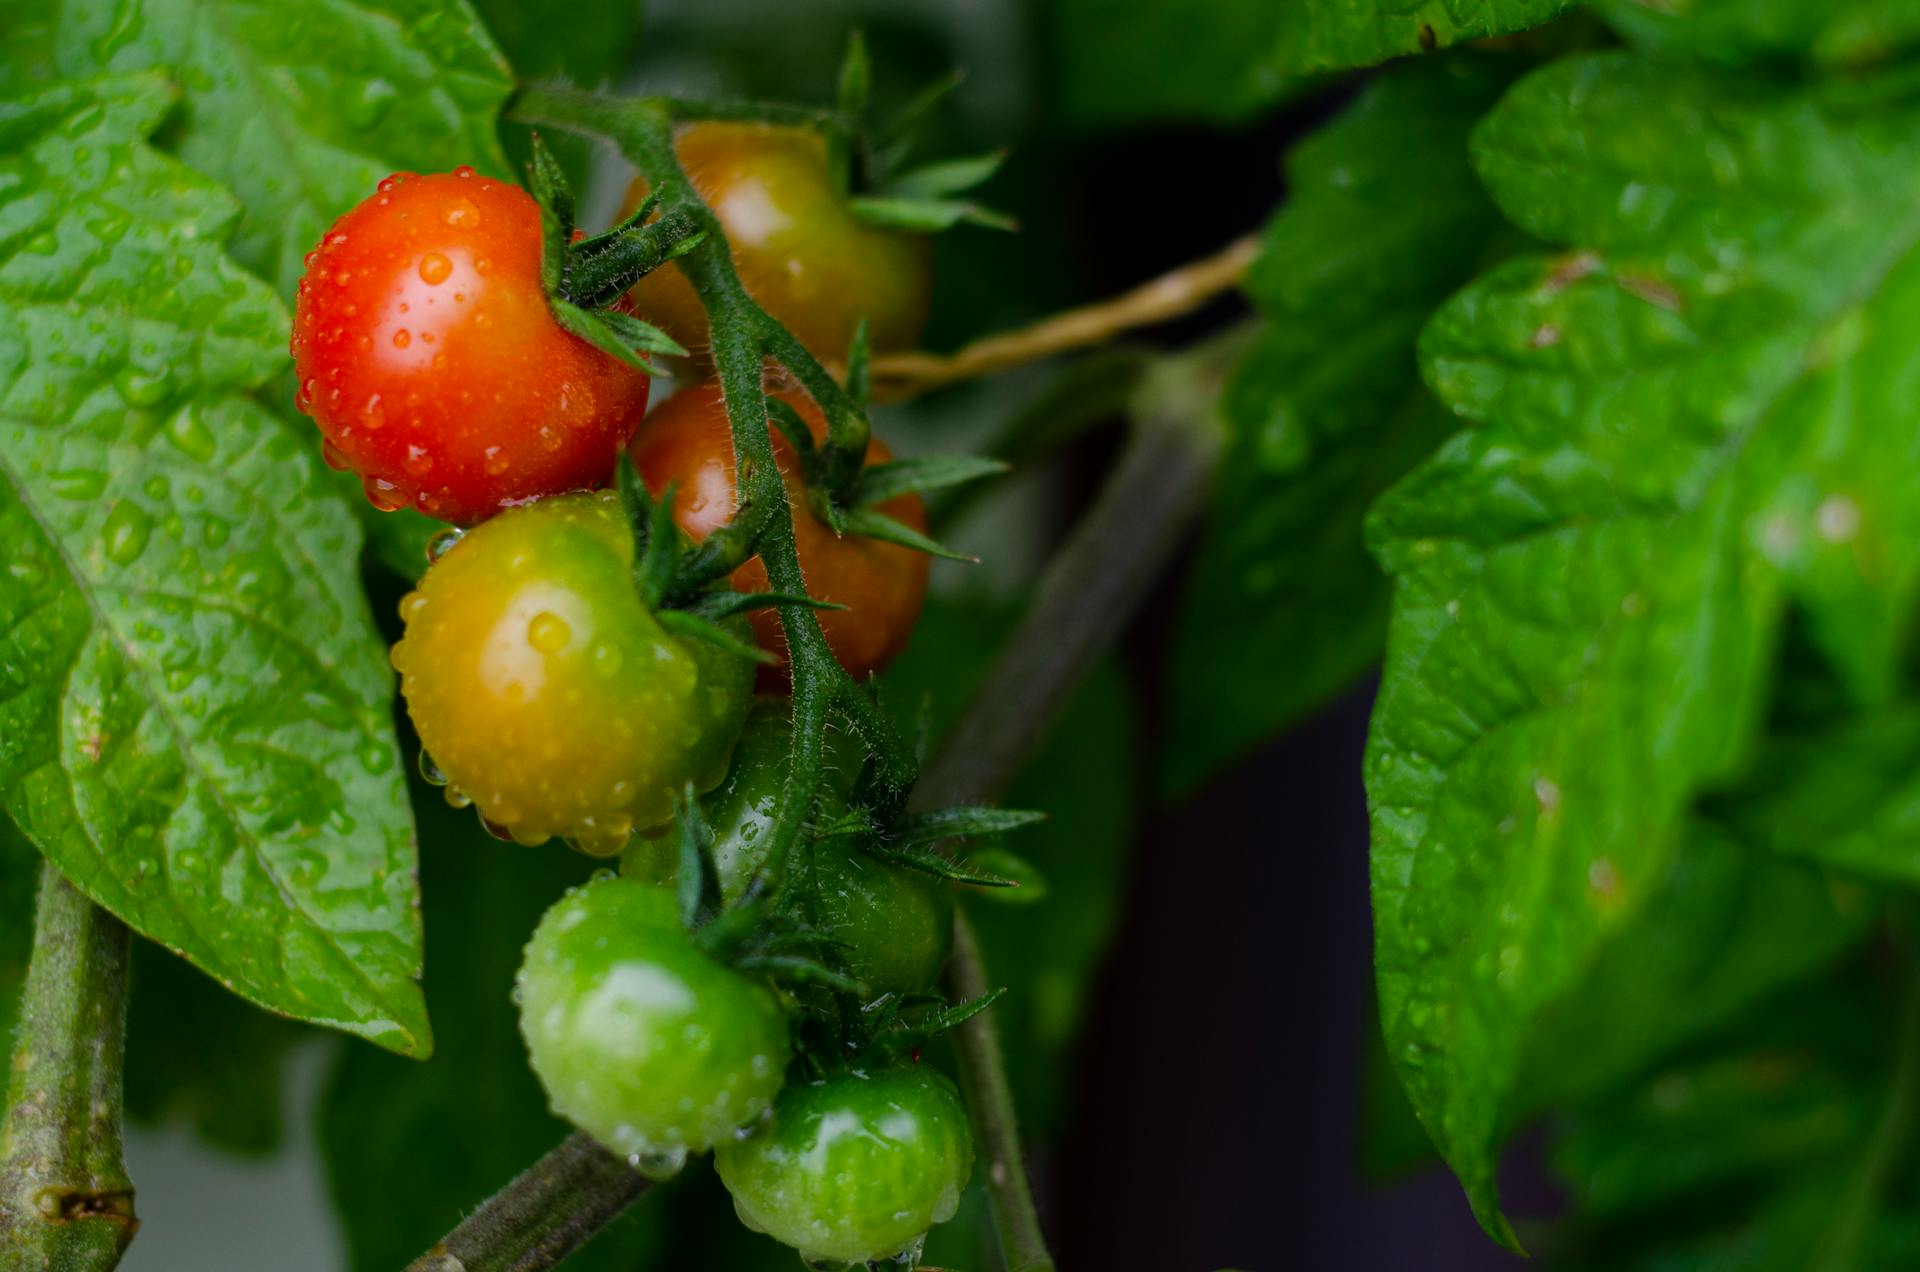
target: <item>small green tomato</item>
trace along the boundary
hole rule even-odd
[[[850,1069],[818,1081],[790,1086],[778,1096],[772,1128],[754,1138],[720,1143],[714,1161],[743,1223],[796,1248],[809,1263],[860,1262],[886,1259],[915,1248],[931,1227],[952,1217],[972,1169],[972,1144],[966,1111],[950,1081],[926,1066],[907,1064],[869,1073]]]
[[[702,1152],[764,1116],[781,1086],[789,1057],[788,1022],[772,992],[699,951],[680,924],[673,894],[637,880],[606,877],[572,891],[546,912],[527,946],[517,985],[521,1027],[533,1069],[545,1087],[554,1111],[645,1172],[664,1175],[676,1171],[689,1153]]]

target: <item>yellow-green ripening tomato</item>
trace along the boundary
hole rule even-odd
[[[615,495],[566,495],[509,510],[471,530],[432,565],[419,587],[401,602],[406,634],[391,653],[410,715],[452,798],[472,801],[491,827],[529,845],[559,836],[596,855],[617,853],[631,834],[669,820],[675,798],[689,781],[702,791],[721,781],[750,703],[754,664],[703,641],[676,638],[646,609],[632,582],[633,538]],[[740,636],[751,639],[744,620],[734,620]]]

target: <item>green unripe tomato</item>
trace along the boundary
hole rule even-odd
[[[632,534],[613,494],[565,495],[509,510],[471,530],[435,563],[400,608],[407,632],[391,653],[408,707],[427,751],[462,799],[471,799],[489,822],[525,843],[563,835],[591,853],[617,853],[633,831],[668,820],[674,798],[688,781],[705,790],[721,779],[751,700],[753,664],[702,641],[677,639],[662,627],[632,586]]]
[[[875,994],[926,990],[936,981],[951,950],[953,891],[945,881],[925,873],[888,864],[856,849],[829,844],[813,848],[823,927],[839,945],[845,972],[866,983]],[[723,900],[734,903],[762,862],[783,791],[790,738],[791,701],[781,698],[761,697],[754,702],[726,778],[702,800],[702,808],[714,833],[713,853]],[[636,841],[625,866],[627,874],[665,884],[677,873],[678,845],[671,836],[656,841]],[[845,789],[858,767],[854,757],[829,754],[818,820],[830,820],[846,809]]]
[[[789,1086],[779,1095],[771,1128],[751,1139],[721,1143],[714,1162],[744,1224],[794,1247],[809,1261],[843,1260],[852,1263],[883,1259],[914,1248],[931,1227],[952,1217],[972,1169],[972,1141],[966,1111],[950,1081],[924,1065],[902,1065],[871,1073],[849,1069],[819,1081]]]
[[[930,988],[939,977],[951,950],[954,900],[948,882],[923,872],[888,864],[854,848],[823,844],[816,849],[815,869],[820,891],[822,925],[841,946],[846,973],[866,983],[875,994],[916,992]]]
[[[787,1019],[770,990],[706,956],[681,927],[673,894],[637,880],[608,877],[571,891],[546,912],[529,942],[517,981],[520,1023],[533,1068],[546,1090],[554,1111],[639,1168],[664,1175],[678,1169],[688,1153],[703,1151],[763,1117],[782,1084],[790,1055]]]

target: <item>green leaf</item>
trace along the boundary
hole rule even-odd
[[[1467,133],[1505,85],[1508,68],[1496,59],[1460,59],[1397,68],[1373,81],[1349,111],[1293,151],[1288,164],[1290,200],[1267,228],[1246,288],[1267,320],[1264,333],[1242,362],[1224,397],[1229,438],[1203,544],[1190,576],[1172,649],[1169,740],[1163,752],[1163,785],[1173,794],[1187,794],[1220,766],[1353,684],[1379,657],[1386,630],[1388,586],[1366,555],[1360,526],[1368,504],[1431,451],[1452,427],[1420,382],[1413,347],[1420,324],[1508,238],[1467,162]]]
[[[1745,839],[1785,856],[1801,857],[1839,869],[1910,885],[1920,882],[1920,707],[1905,704],[1882,711],[1866,713],[1828,727],[1785,736],[1770,743],[1751,776],[1737,790],[1716,795],[1706,806],[1708,814]]]
[[[1471,40],[1514,33],[1545,23],[1579,6],[1579,0],[1202,0],[1148,0],[1120,5],[1104,0],[1056,0],[1056,16],[1066,112],[1076,123],[1098,126],[1155,121],[1240,122],[1308,87],[1318,73],[1379,64],[1401,55],[1427,53]]]
[[[319,1111],[320,1148],[355,1272],[393,1272],[423,1253],[477,1205],[559,1142],[571,1128],[547,1110],[545,1095],[528,1066],[511,992],[524,943],[545,908],[604,864],[567,851],[533,851],[486,837],[470,813],[449,809],[436,789],[417,781],[410,784],[421,832],[426,918],[433,972],[427,991],[442,1046],[427,1063],[405,1062],[363,1046],[342,1051]],[[662,1266],[651,1257],[672,1204],[663,1198],[642,1203],[567,1261],[568,1272],[623,1272]]]
[[[9,553],[0,621],[0,798],[24,831],[93,899],[252,1000],[285,1014],[354,1031],[408,1054],[427,1052],[412,838],[391,731],[391,675],[358,586],[359,531],[309,444],[245,395],[284,365],[287,313],[270,291],[221,252],[237,210],[220,190],[142,142],[173,102],[165,80],[145,75],[66,85],[0,103],[0,186],[6,196],[6,235],[0,242],[0,538]]]
[[[1493,1186],[1494,1145],[1530,1020],[1570,989],[1588,959],[1665,873],[1692,798],[1747,763],[1787,602],[1803,606],[1810,638],[1860,702],[1891,691],[1920,558],[1920,496],[1909,457],[1916,420],[1910,333],[1920,314],[1919,224],[1920,108],[1892,91],[1874,108],[1828,109],[1817,85],[1725,78],[1611,53],[1560,62],[1520,83],[1475,134],[1476,165],[1504,212],[1532,234],[1582,250],[1501,265],[1441,310],[1421,339],[1428,381],[1472,426],[1379,503],[1369,533],[1396,586],[1386,672],[1368,745],[1377,965],[1388,1044],[1420,1113],[1492,1231],[1504,1231]]]
[[[184,162],[229,187],[241,205],[231,251],[241,263],[272,281],[284,299],[292,299],[304,258],[336,217],[373,192],[378,181],[397,170],[445,171],[464,163],[495,176],[505,174],[494,123],[513,84],[509,69],[465,0],[359,0],[348,6],[320,0],[284,0],[265,6],[242,0],[69,0],[57,5],[35,5],[9,29],[1,59],[13,82],[77,78],[108,72],[163,70],[184,92],[165,142]]]
[[[917,233],[937,233],[962,224],[1005,231],[1018,230],[1018,223],[1012,217],[969,200],[914,197],[858,196],[848,200],[848,207],[855,217],[873,227]]]
[[[1920,44],[1920,9],[1899,0],[1689,0],[1675,4],[1650,4],[1635,0],[1594,0],[1595,13],[1629,43],[1648,52],[1670,57],[1689,57],[1726,65],[1790,61],[1839,70],[1854,70],[1911,54]]]
[[[1868,987],[1857,965],[1845,975],[1770,998],[1697,1052],[1583,1108],[1568,1121],[1553,1153],[1554,1167],[1575,1192],[1576,1204],[1561,1226],[1560,1242],[1581,1256],[1574,1265],[1599,1269],[1811,1268],[1911,1266],[1920,1236],[1911,1208],[1886,1186],[1887,1150],[1902,1151],[1897,1124],[1911,1084],[1915,1015],[1880,988]]]
[[[900,495],[947,488],[1007,473],[1011,467],[1003,461],[987,457],[958,455],[948,456],[935,455],[892,461],[862,468],[848,500],[856,507],[883,503]]]
[[[1647,900],[1599,953],[1575,986],[1536,1022],[1528,1039],[1522,1076],[1507,1119],[1516,1123],[1533,1113],[1606,1092],[1724,1025],[1767,994],[1826,969],[1862,939],[1877,906],[1863,888],[1833,884],[1823,873],[1799,863],[1778,861],[1708,826],[1690,827]]]

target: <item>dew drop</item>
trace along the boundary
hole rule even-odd
[[[436,532],[426,543],[426,554],[429,564],[436,563],[464,537],[465,531],[458,527],[448,527]],[[403,602],[403,618],[405,615],[405,602]],[[420,599],[423,604],[425,600],[423,595]]]
[[[150,516],[137,505],[123,501],[115,506],[104,527],[103,538],[107,557],[120,564],[129,564],[138,559],[148,543],[152,525]]]
[[[363,769],[371,775],[382,775],[391,768],[393,761],[392,750],[382,743],[374,742],[362,748],[358,757]]]
[[[430,285],[438,285],[446,281],[452,271],[452,263],[446,255],[438,252],[429,252],[422,257],[417,268],[418,274],[422,281]]]
[[[46,488],[56,495],[72,499],[90,499],[98,497],[104,489],[106,479],[103,471],[85,469],[61,470],[52,474],[46,480]]]
[[[529,644],[541,653],[556,654],[565,648],[571,639],[572,630],[564,618],[549,611],[542,611],[534,616],[529,623],[527,637]]]
[[[164,368],[154,372],[148,372],[130,366],[123,369],[114,379],[115,390],[130,405],[138,407],[152,407],[165,400],[171,393],[171,374]]]
[[[460,198],[444,213],[444,221],[448,226],[458,229],[472,230],[478,228],[482,220],[480,211],[470,200]]]
[[[679,1174],[686,1164],[688,1152],[683,1144],[650,1149],[629,1155],[627,1159],[629,1166],[638,1173],[650,1179],[657,1180],[669,1179]]]
[[[471,806],[473,801],[465,791],[456,785],[449,783],[443,791],[443,798],[448,805],[456,809],[464,809]]]
[[[400,600],[398,607],[398,613],[404,622],[410,623],[418,620],[429,604],[429,598],[420,590],[411,590]],[[431,554],[432,544],[430,540],[429,550]]]
[[[217,450],[216,438],[200,419],[197,412],[190,407],[180,411],[169,420],[166,429],[167,438],[179,449],[191,458],[204,463],[211,461]]]
[[[425,476],[433,470],[432,456],[424,446],[409,444],[403,463],[408,472],[416,476]]]
[[[396,484],[381,478],[368,477],[363,479],[363,488],[370,502],[381,511],[390,512],[395,511],[406,506],[407,501]]]
[[[590,660],[595,671],[602,676],[610,678],[618,674],[624,664],[624,656],[618,646],[610,642],[603,642],[594,645],[590,654]]]
[[[400,349],[407,348],[411,342],[411,332],[405,328],[400,328],[394,332],[391,342],[394,347]]]
[[[329,467],[337,471],[346,471],[351,467],[350,462],[341,450],[330,440],[325,440],[322,449],[323,458]]]

